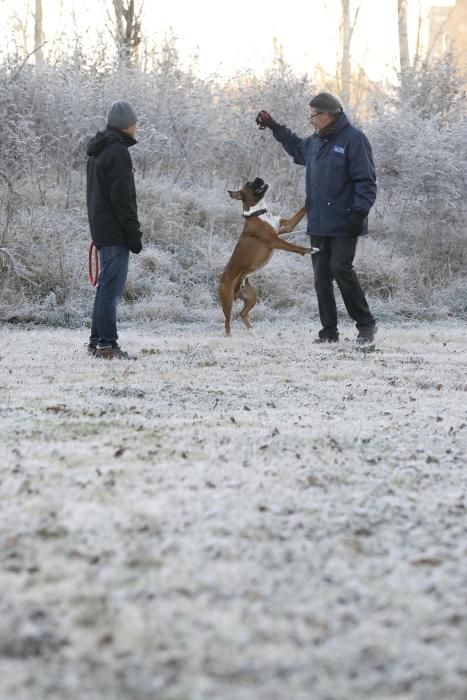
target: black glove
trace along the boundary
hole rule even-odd
[[[276,122],[267,111],[262,110],[258,114],[256,118],[256,122],[261,130],[264,130],[266,127],[271,129],[274,132],[282,126]]]
[[[349,237],[354,238],[358,237],[362,233],[363,229],[363,222],[366,216],[366,212],[359,209],[353,209],[350,213],[349,218],[348,233]]]
[[[143,247],[142,244],[141,238],[137,239],[132,239],[128,244],[128,246],[131,252],[135,254],[139,254],[142,250]]]

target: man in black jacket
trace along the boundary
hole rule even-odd
[[[100,271],[94,304],[91,333],[88,350],[97,357],[125,359],[129,356],[117,345],[117,305],[124,291],[128,272],[129,252],[137,254],[142,251],[141,232],[137,212],[136,194],[132,163],[128,148],[136,144],[137,115],[131,104],[125,101],[116,101],[108,112],[106,130],[98,132],[87,146],[87,210],[92,239],[98,250]]]
[[[320,318],[322,324],[317,343],[337,342],[339,338],[337,311],[333,285],[333,279],[337,283],[348,313],[355,322],[358,331],[357,342],[363,344],[372,342],[376,331],[376,325],[353,265],[358,236],[368,233],[367,217],[376,197],[376,177],[371,146],[366,136],[349,122],[339,100],[329,93],[320,92],[309,102],[309,118],[315,133],[303,139],[286,127],[278,123],[265,110],[259,113],[256,120],[260,128],[270,128],[275,138],[293,158],[295,163],[306,167],[306,204],[308,220],[308,232],[312,246],[320,248],[320,252],[312,256]]]

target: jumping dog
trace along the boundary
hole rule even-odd
[[[316,249],[308,248],[284,241],[279,235],[291,233],[307,212],[304,207],[288,220],[270,214],[262,200],[269,186],[259,177],[252,182],[248,182],[238,191],[228,191],[231,198],[242,201],[243,205],[243,215],[245,219],[243,230],[230,259],[220,277],[219,294],[225,318],[225,334],[231,336],[231,319],[234,300],[241,298],[244,302],[244,306],[239,316],[249,330],[252,326],[249,317],[249,313],[256,303],[257,297],[256,290],[250,282],[248,276],[267,264],[276,249],[300,254],[313,253]]]

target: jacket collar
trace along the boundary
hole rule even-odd
[[[323,140],[336,135],[346,127],[350,124],[350,123],[344,112],[336,120],[331,123],[326,127],[316,134],[319,138]]]
[[[123,131],[113,126],[107,125],[105,130],[116,134],[120,139],[124,145],[128,148],[137,144],[139,142],[133,138]]]

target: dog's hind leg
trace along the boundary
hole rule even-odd
[[[231,324],[232,312],[234,297],[234,284],[227,283],[221,278],[219,286],[219,295],[225,318],[225,332],[226,336],[231,336]]]
[[[249,317],[249,311],[255,306],[257,299],[257,295],[256,290],[251,284],[247,277],[239,291],[239,297],[244,300],[244,307],[240,313],[240,317],[246,326],[249,331],[252,327]]]

